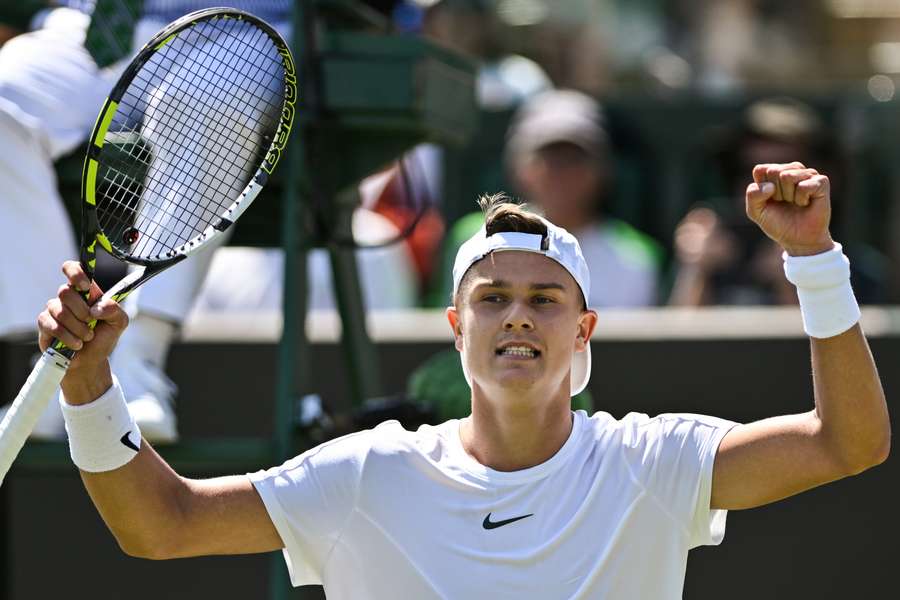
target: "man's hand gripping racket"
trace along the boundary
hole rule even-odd
[[[136,56],[106,99],[90,138],[82,178],[81,267],[69,262],[64,268],[69,281],[86,287],[94,275],[97,245],[136,268],[95,302],[101,316],[118,318],[115,305],[145,281],[190,256],[224,233],[260,193],[283,152],[291,129],[297,92],[294,64],[286,43],[271,26],[249,14],[231,9],[210,9],[188,14],[160,31]],[[63,339],[51,341],[0,425],[0,484],[48,402],[54,397],[81,343],[96,323],[84,313],[100,292],[94,283],[89,290],[78,290],[85,302],[75,302],[74,291],[62,290],[41,318],[65,315],[66,320],[54,324]],[[117,322],[103,335],[113,344],[125,322]]]

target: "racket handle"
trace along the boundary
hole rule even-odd
[[[0,424],[0,485],[47,405],[54,397],[69,366],[69,359],[49,347],[42,355]]]

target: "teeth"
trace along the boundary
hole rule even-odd
[[[532,349],[525,347],[506,347],[501,352],[502,355],[508,355],[526,357],[534,357],[536,353]]]

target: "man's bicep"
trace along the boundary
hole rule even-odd
[[[829,452],[821,434],[821,427],[815,411],[803,414],[779,416],[735,427],[726,434],[719,446],[714,466],[711,500],[711,508],[733,510],[761,506],[790,496],[842,477],[842,468]]]
[[[190,492],[182,503],[183,519],[185,530],[179,537],[183,540],[176,549],[177,556],[194,556],[224,554],[245,554],[265,552],[281,549],[284,545],[257,490],[248,476],[230,476],[204,480],[187,480]]]

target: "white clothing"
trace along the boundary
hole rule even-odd
[[[587,305],[592,308],[653,306],[657,303],[657,280],[659,276],[659,261],[653,254],[647,237],[621,222],[609,219],[599,225],[593,224],[573,233],[580,243],[583,254],[590,270],[593,283]]]
[[[709,510],[713,465],[719,443],[734,423],[706,416],[675,414],[654,417],[632,413],[620,420],[600,411],[591,417],[578,410],[569,439],[551,459],[535,467],[513,472],[497,472],[480,464],[462,450],[457,419],[409,433],[394,421],[325,443],[277,467],[249,475],[285,545],[284,553],[294,585],[322,583],[330,600],[466,598],[475,599],[626,598],[630,600],[673,600],[681,597],[689,548],[718,544],[724,537],[726,512]],[[516,519],[497,528],[489,524]]]
[[[277,249],[228,247],[216,250],[208,275],[194,305],[194,310],[200,313],[238,311],[282,311],[284,257],[282,251]],[[365,310],[380,310],[410,308],[416,306],[417,294],[414,266],[406,244],[400,242],[383,248],[363,249],[356,252],[357,265],[363,297]],[[325,249],[315,249],[309,252],[307,262],[308,310],[324,310],[336,308],[330,259]],[[358,208],[353,214],[353,230],[355,239],[364,244],[375,244],[392,239],[398,234],[397,228],[387,219],[377,213]]]
[[[19,249],[15,256],[0,261],[0,337],[36,331],[36,315],[61,284],[60,266],[63,261],[77,257],[75,238],[70,220],[58,191],[52,161],[73,148],[90,130],[103,99],[115,80],[99,73],[82,45],[87,16],[73,9],[61,8],[50,12],[42,30],[17,36],[0,48],[0,235],[11,247]]]
[[[58,195],[55,172],[40,143],[23,124],[0,109],[0,137],[2,144],[0,157],[0,238],[5,239],[14,253],[0,260],[0,337],[36,332],[37,315],[49,298],[53,297],[61,283],[60,264],[76,255],[76,244],[70,220]]]

